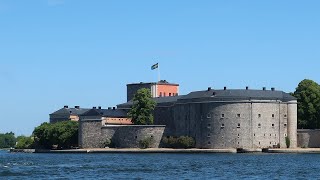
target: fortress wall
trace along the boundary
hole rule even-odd
[[[288,134],[287,130],[288,126],[287,118],[288,106],[286,103],[282,103],[278,101],[245,101],[241,102],[214,102],[192,103],[184,103],[176,104],[173,108],[173,125],[166,124],[168,129],[170,129],[170,135],[177,136],[190,136],[196,139],[196,148],[264,148],[278,146],[285,148],[286,147],[285,138]]]
[[[281,103],[280,106],[280,133],[279,138],[280,138],[279,142],[280,140],[280,147],[283,148],[287,148],[286,144],[286,140],[285,139],[288,135],[288,119],[287,115],[288,111],[287,108],[288,110],[288,105],[283,103]]]
[[[252,117],[253,125],[252,123],[253,135],[253,148],[264,148],[276,146],[280,145],[280,104],[276,102],[273,102],[269,103],[252,103]],[[258,125],[260,124],[261,126]]]
[[[318,129],[314,130],[306,129],[300,129],[298,130],[297,139],[298,147],[307,148],[320,148],[320,130]]]
[[[101,136],[101,128],[102,124],[101,119],[92,119],[90,120],[81,120],[79,123],[79,147],[82,148],[98,148],[102,147]]]
[[[153,85],[148,83],[147,83],[145,84],[128,84],[127,87],[127,101],[128,101],[132,100],[134,96],[137,92],[139,89],[144,88],[152,90],[151,89]]]
[[[251,137],[252,132],[251,125],[250,103],[209,103],[207,104],[203,104],[203,113],[202,136],[202,140],[199,147],[208,148],[232,148],[247,147],[251,147],[252,142]]]
[[[140,141],[144,140],[148,138],[152,138],[152,142],[150,147],[154,148],[158,148],[164,132],[165,128],[165,126],[158,125],[130,125],[126,126],[106,126],[101,128],[102,133],[102,137],[101,138],[103,142],[108,138],[112,136],[111,140],[115,145],[118,148],[139,148],[140,146]]]
[[[157,125],[166,125],[166,130],[165,128],[164,136],[169,136],[173,134],[174,134],[174,127],[175,127],[173,119],[173,110],[172,106],[164,106],[162,107],[156,107],[154,113],[154,124]]]
[[[101,129],[101,140],[104,144],[107,140],[107,139],[112,141],[114,137],[115,134],[119,128],[119,126],[102,126]]]
[[[288,135],[290,139],[290,148],[296,148],[297,146],[297,101],[290,101],[288,104],[288,116],[287,114],[288,122]]]

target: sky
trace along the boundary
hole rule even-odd
[[[300,81],[307,78],[320,83],[320,1],[270,0],[266,1],[246,0],[204,0],[200,1],[182,0],[163,0],[159,1],[141,0],[134,1],[108,0],[83,1],[73,0],[0,0],[0,133],[12,131],[17,135],[30,135],[35,127],[49,120],[49,114],[61,108],[65,105],[86,107],[101,106],[105,108],[126,102],[126,84],[137,82],[150,82],[157,81],[157,72],[150,69],[153,64],[159,63],[161,79],[180,84],[180,94],[186,94],[192,91],[204,90],[210,87],[220,89],[224,87],[239,89],[249,86],[251,89],[274,88],[288,92],[293,92]]]

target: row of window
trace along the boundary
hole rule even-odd
[[[277,143],[275,142],[270,142],[270,145],[274,145],[272,144],[277,145]],[[209,140],[208,145],[211,145],[211,142]],[[259,142],[258,142],[260,146],[261,144],[260,140]],[[241,142],[237,142],[238,146],[240,143]]]
[[[224,128],[225,126],[226,125],[222,123],[221,126],[221,128]],[[240,128],[241,124],[239,123],[238,122],[237,128]],[[207,127],[210,128],[211,128],[211,124],[209,123]],[[258,126],[258,128],[261,128],[261,123],[259,123]],[[271,128],[272,126],[274,129],[275,125],[276,124],[271,124]],[[284,124],[284,127],[287,127],[287,124]]]
[[[207,116],[207,118],[211,118],[211,113],[208,113]],[[221,118],[225,118],[225,114],[221,114]],[[240,118],[241,116],[241,114],[237,114],[236,117]],[[258,118],[261,118],[263,116],[260,114],[258,114]],[[271,117],[274,118],[275,118],[275,114],[272,114]],[[284,114],[283,117],[286,118],[287,118],[287,114]]]
[[[208,138],[212,136],[211,135],[210,132],[207,136]],[[240,134],[237,134],[237,137],[240,138]],[[277,137],[277,134],[274,134],[274,137]],[[285,137],[287,137],[287,134],[284,134]],[[254,137],[256,137],[256,134],[254,134]],[[266,134],[264,134],[264,137],[266,137]],[[272,137],[272,134],[270,134],[270,137]],[[224,138],[223,135],[222,138]]]
[[[159,97],[166,97],[166,95],[167,97],[166,92],[164,92],[162,93],[161,91]],[[178,96],[178,93],[168,93],[168,96]]]

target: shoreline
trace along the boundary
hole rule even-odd
[[[89,153],[189,153],[193,154],[206,153],[234,153],[232,154],[239,153],[269,153],[294,154],[292,153],[299,154],[320,153],[320,148],[306,148],[284,149],[181,149],[159,148],[151,148],[147,149],[131,148],[118,149],[114,148],[91,148],[89,149],[77,149],[59,150],[55,150],[33,149],[12,149],[11,148],[10,153],[54,153],[58,154],[71,153],[75,154],[76,153],[80,153],[84,154]]]

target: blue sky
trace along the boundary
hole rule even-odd
[[[49,119],[48,114],[66,105],[86,107],[99,106],[108,107],[124,102],[126,98],[126,83],[157,81],[157,72],[149,70],[152,64],[160,62],[161,78],[181,85],[180,94],[185,94],[191,91],[205,89],[209,86],[216,88],[243,88],[247,86],[257,89],[274,87],[289,92],[293,91],[301,80],[308,78],[320,83],[320,20],[319,1],[270,0],[266,1],[231,0],[221,1],[208,0],[198,1],[173,0],[153,1],[144,0],[132,1],[118,1],[34,0],[26,1],[16,0],[0,0],[0,132],[14,131],[17,135],[23,134],[30,135],[35,127]]]

